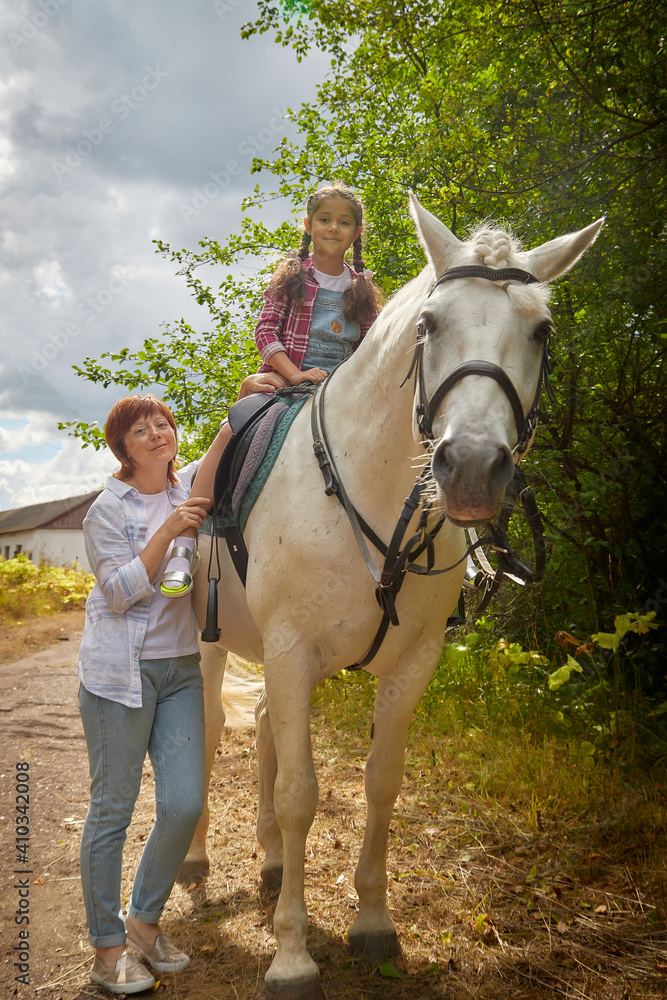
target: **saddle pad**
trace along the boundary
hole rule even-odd
[[[238,484],[244,479],[245,487],[241,496],[238,485],[234,488],[233,501],[234,516],[220,514],[216,515],[216,534],[222,538],[226,526],[238,523],[241,533],[245,528],[248,518],[274,464],[293,421],[304,404],[311,396],[305,395],[296,399],[286,398],[287,412],[278,404],[263,417],[256,435],[258,441],[256,449],[253,449],[254,439],[244,461]],[[264,430],[275,424],[271,414],[273,409],[277,410],[279,419],[272,436],[264,435]],[[211,517],[204,521],[200,533],[211,535]],[[256,458],[261,463],[256,464]]]
[[[240,531],[244,531],[252,509],[265,483],[281,449],[291,425],[305,403],[310,397],[306,396],[295,401],[290,400],[288,404],[288,411],[280,420],[265,450],[263,459],[251,479],[239,504],[238,518]],[[235,490],[234,499],[234,509],[237,510],[237,499]],[[242,474],[242,477],[245,473],[245,462]],[[271,415],[269,411],[267,418]]]
[[[232,513],[238,517],[243,498],[255,474],[258,470],[265,456],[278,424],[287,413],[289,407],[283,402],[276,402],[261,419],[248,448],[240,473],[233,491],[232,502]]]

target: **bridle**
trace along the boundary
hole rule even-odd
[[[523,407],[513,383],[504,370],[494,363],[478,360],[464,362],[452,371],[438,386],[429,400],[427,395],[423,367],[423,355],[428,336],[424,323],[420,321],[417,331],[417,343],[410,368],[401,386],[414,374],[415,384],[415,413],[420,434],[428,441],[434,440],[432,425],[439,408],[445,397],[456,384],[469,375],[479,375],[492,378],[501,386],[511,405],[517,430],[517,442],[513,450],[518,460],[527,449],[537,426],[539,411],[539,401],[543,387],[552,401],[554,397],[547,377],[553,371],[549,355],[549,336],[545,337],[536,391],[528,414],[524,415]],[[494,269],[480,265],[464,265],[446,270],[437,278],[430,291],[426,301],[443,282],[460,278],[474,277],[494,281],[518,281],[525,285],[539,283],[537,278],[528,272],[513,268]]]
[[[521,583],[533,583],[541,579],[545,562],[545,546],[542,522],[533,496],[518,466],[507,491],[509,498],[521,501],[532,535],[536,554],[535,569],[521,562],[511,549],[506,533],[510,512],[507,507],[496,523],[485,525],[488,533],[481,539],[470,529],[471,542],[463,556],[450,566],[435,569],[435,539],[447,518],[443,512],[432,522],[432,505],[428,497],[432,475],[430,459],[423,467],[404,505],[389,543],[378,536],[355,507],[348,495],[337,468],[325,422],[325,394],[335,372],[318,387],[308,383],[281,390],[263,407],[262,411],[283,394],[314,393],[311,408],[311,427],[314,452],[324,479],[325,493],[336,497],[345,510],[361,554],[376,585],[375,595],[382,614],[380,626],[365,656],[347,668],[354,670],[366,665],[374,658],[390,626],[399,624],[395,601],[407,573],[430,576],[451,572],[478,549],[483,568],[475,577],[474,589],[484,592],[473,617],[480,617],[505,576]],[[434,439],[432,424],[438,409],[448,392],[467,375],[481,375],[495,379],[509,399],[517,428],[518,440],[514,450],[518,460],[527,448],[536,427],[541,390],[544,385],[551,398],[547,378],[551,370],[547,336],[544,343],[538,383],[532,404],[526,417],[512,381],[500,367],[490,362],[475,360],[461,364],[443,380],[429,399],[426,393],[423,365],[423,357],[427,334],[424,324],[420,323],[415,351],[409,370],[401,386],[414,374],[415,382],[415,414],[424,443],[429,448]],[[458,278],[475,277],[495,281],[519,281],[527,285],[539,280],[527,272],[514,268],[494,269],[482,266],[461,266],[444,271],[432,286],[429,297],[442,282]],[[209,598],[206,627],[201,638],[215,642],[220,632],[217,626],[217,578],[210,577]],[[232,558],[244,585],[247,554],[241,533],[237,532],[233,540],[225,533]],[[498,568],[494,571],[481,552],[482,545],[491,545],[497,554]],[[378,567],[368,547],[369,541],[383,557],[382,568]],[[412,518],[418,512],[416,530],[405,540]],[[460,597],[459,614],[464,613],[464,600]],[[240,562],[238,549],[242,549]]]
[[[430,459],[423,468],[404,506],[388,545],[372,530],[348,497],[336,465],[325,424],[325,392],[334,376],[330,375],[317,389],[311,408],[311,426],[314,450],[323,476],[326,495],[335,495],[346,512],[361,554],[376,585],[376,598],[382,611],[382,621],[366,655],[346,669],[354,670],[366,665],[374,658],[390,625],[399,625],[395,602],[408,571],[425,576],[437,575],[451,571],[482,545],[490,544],[497,554],[498,566],[496,572],[484,558],[483,568],[475,577],[474,589],[483,591],[483,596],[474,613],[474,619],[482,613],[506,576],[520,583],[534,583],[541,579],[544,571],[546,551],[542,522],[533,496],[517,464],[507,494],[521,501],[532,535],[536,556],[534,570],[522,562],[511,549],[506,532],[511,511],[508,507],[495,524],[487,524],[488,534],[481,538],[471,531],[472,540],[463,557],[450,566],[435,569],[434,541],[446,518],[442,513],[432,528],[428,526],[432,503],[426,497],[432,476]],[[423,371],[423,356],[427,335],[424,324],[420,322],[414,356],[401,386],[414,374],[415,382],[415,412],[420,432],[427,447],[434,439],[432,424],[440,404],[452,387],[468,375],[481,375],[495,379],[508,397],[517,427],[518,440],[514,450],[517,462],[526,450],[536,428],[542,386],[552,398],[547,378],[552,369],[549,357],[549,338],[545,336],[537,388],[527,417],[512,381],[502,368],[490,362],[475,360],[462,363],[442,381],[429,400],[427,396]],[[518,281],[524,284],[539,283],[534,275],[515,268],[493,269],[479,265],[465,265],[446,270],[436,280],[429,293],[428,299],[442,282],[459,278],[475,277],[495,281]],[[366,538],[383,555],[384,561],[381,571],[375,564],[367,545]],[[404,542],[405,534],[413,515],[421,507],[416,532]],[[463,595],[459,602],[459,614],[464,608]],[[422,554],[427,563],[416,562]]]

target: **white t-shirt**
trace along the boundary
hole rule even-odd
[[[321,288],[333,291],[344,291],[353,279],[349,270],[345,267],[340,275],[333,276],[322,272],[314,268],[314,274],[317,281]]]
[[[169,545],[161,564],[151,583],[156,589],[152,595],[146,632],[141,651],[141,659],[158,659],[188,655],[198,651],[197,630],[196,619],[193,611],[190,597],[171,599],[164,598],[159,589],[159,584],[168,564],[173,546],[173,540]],[[147,519],[146,544],[155,533],[173,512],[174,509],[165,491],[151,495],[138,494],[146,507]]]

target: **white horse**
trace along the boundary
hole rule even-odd
[[[389,822],[402,779],[409,720],[437,665],[448,617],[457,603],[465,568],[464,528],[495,516],[518,461],[529,445],[535,425],[519,426],[535,401],[542,370],[543,346],[551,328],[547,283],[568,269],[595,239],[603,221],[524,253],[505,231],[485,225],[463,243],[413,198],[411,210],[430,263],[389,301],[356,353],[330,379],[326,394],[327,431],[340,478],[353,504],[379,537],[388,543],[423,458],[412,379],[404,380],[420,342],[416,384],[421,384],[423,410],[432,428],[432,497],[448,517],[435,542],[436,567],[458,566],[439,576],[408,575],[396,602],[401,625],[391,628],[368,669],[378,677],[372,749],[364,773],[369,816],[355,878],[360,908],[347,937],[354,953],[378,962],[401,950],[386,902],[386,859]],[[245,537],[249,554],[247,588],[243,588],[221,542],[220,624],[223,633],[218,649],[204,645],[202,663],[207,694],[208,766],[212,763],[223,720],[219,697],[226,649],[264,666],[265,691],[256,709],[259,780],[258,840],[263,850],[262,879],[282,883],[273,923],[278,948],[265,978],[268,998],[321,998],[319,970],[306,949],[307,914],[304,898],[304,854],[319,795],[309,733],[309,702],[315,685],[365,656],[382,617],[375,596],[375,584],[360,553],[345,511],[334,496],[325,496],[322,475],[313,455],[309,401],[298,415],[248,521]],[[190,870],[207,866],[205,816],[186,860]],[[203,625],[206,580],[203,571],[196,582],[195,603]],[[530,271],[536,283],[523,285],[524,276],[485,274],[485,268]],[[438,275],[461,266],[479,266],[446,278],[433,287]],[[204,566],[208,562],[207,538],[200,538]]]

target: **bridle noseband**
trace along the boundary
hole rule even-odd
[[[423,356],[427,335],[424,324],[420,322],[415,350],[411,366],[401,386],[415,373],[415,412],[420,433],[426,441],[434,441],[433,421],[444,398],[457,383],[469,375],[479,375],[492,378],[500,385],[511,405],[517,430],[517,442],[513,451],[520,458],[527,448],[536,428],[539,412],[539,399],[543,386],[550,399],[554,399],[547,377],[553,371],[549,356],[549,337],[544,340],[541,363],[536,391],[528,414],[524,415],[523,407],[513,383],[504,370],[494,363],[481,360],[467,361],[457,367],[442,381],[429,400],[426,390],[423,368]],[[540,282],[535,276],[523,270],[514,268],[493,269],[482,265],[464,265],[446,270],[436,280],[429,293],[428,299],[438,286],[446,281],[462,278],[473,277],[494,281],[518,281],[525,285]]]

